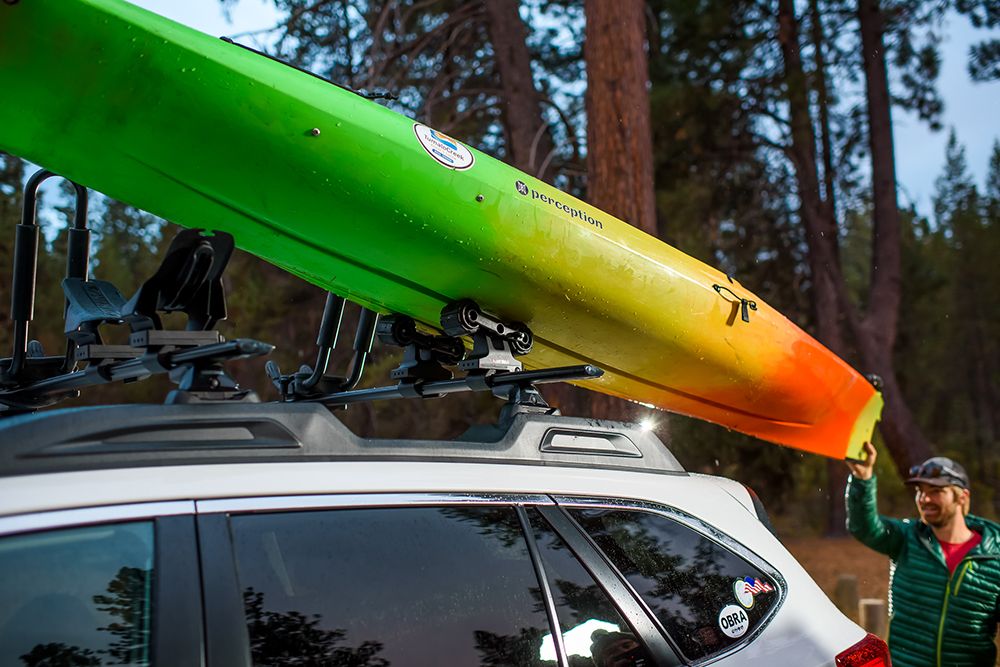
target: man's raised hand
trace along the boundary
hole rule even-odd
[[[851,473],[855,478],[863,480],[869,480],[873,475],[875,462],[877,457],[877,453],[875,447],[869,442],[865,442],[863,448],[865,455],[865,459],[861,461],[856,461],[850,460],[846,461]]]

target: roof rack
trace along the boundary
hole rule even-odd
[[[227,315],[222,276],[235,245],[231,234],[203,229],[183,229],[173,240],[159,268],[127,302],[114,284],[89,277],[90,232],[87,227],[87,189],[75,183],[76,208],[69,242],[67,272],[62,287],[66,300],[64,333],[67,339],[65,355],[46,356],[39,342],[27,338],[33,316],[39,232],[36,208],[38,186],[56,174],[43,170],[33,175],[26,186],[22,219],[16,230],[12,287],[13,352],[10,358],[0,360],[0,417],[30,412],[79,395],[81,389],[100,384],[135,381],[165,372],[179,386],[167,395],[166,403],[228,404],[260,402],[254,391],[241,388],[226,370],[226,362],[269,354],[275,346],[251,339],[226,340],[212,327]],[[345,304],[344,298],[328,292],[317,338],[318,354],[314,365],[286,375],[271,361],[265,368],[284,403],[319,403],[333,408],[366,401],[400,398],[429,398],[470,391],[488,391],[507,401],[501,419],[520,413],[557,414],[535,389],[538,384],[600,377],[604,372],[591,364],[525,371],[518,358],[530,352],[534,336],[524,323],[502,321],[465,298],[443,308],[437,332],[402,314],[385,317],[365,308],[361,310],[350,371],[345,377],[327,375],[331,353],[337,342]],[[390,375],[396,385],[357,389],[376,334],[383,343],[403,347],[403,362]],[[128,345],[105,344],[101,328],[120,325],[129,328]],[[188,320],[183,330],[165,329],[160,313],[183,312]]]
[[[0,424],[6,446],[0,448],[0,476],[7,476],[96,469],[127,468],[206,463],[229,464],[267,461],[308,462],[362,460],[497,462],[678,473],[685,473],[681,465],[653,432],[638,425],[537,413],[510,413],[496,425],[478,425],[451,441],[368,439],[356,436],[322,404],[305,402],[292,404],[124,405],[56,409],[42,414],[26,414],[9,418]]]

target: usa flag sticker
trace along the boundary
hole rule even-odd
[[[754,577],[743,577],[745,578],[735,580],[733,584],[734,595],[736,599],[744,608],[749,609],[753,607],[756,595],[774,591],[773,586]]]

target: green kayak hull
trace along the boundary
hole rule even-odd
[[[618,219],[424,125],[325,81],[118,0],[25,0],[0,6],[0,87],[8,98],[0,107],[0,150],[23,157],[91,188],[185,226],[224,230],[234,235],[238,246],[308,281],[384,313],[403,313],[434,326],[444,305],[468,297],[502,318],[526,323],[535,334],[535,350],[524,359],[529,369],[591,362],[607,372],[589,388],[711,421],[770,441],[834,457],[857,456],[878,418],[882,398],[858,373],[737,282]],[[744,322],[739,299],[754,300],[757,307]]]

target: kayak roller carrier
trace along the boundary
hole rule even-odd
[[[354,344],[354,357],[349,378],[342,378],[325,375],[331,350],[335,347],[345,302],[342,297],[328,293],[317,341],[319,349],[316,368],[303,367],[294,375],[282,375],[273,360],[266,365],[267,373],[286,402],[306,401],[341,407],[360,402],[405,398],[435,398],[468,391],[488,391],[522,409],[553,412],[534,385],[600,377],[604,372],[595,366],[583,365],[526,371],[516,357],[530,353],[533,339],[529,329],[522,323],[506,324],[481,310],[475,302],[465,299],[450,304],[442,310],[440,321],[443,335],[421,331],[414,319],[401,315],[381,317],[366,308],[362,308]],[[376,335],[382,343],[403,348],[403,361],[389,374],[398,384],[373,388],[355,389]],[[464,377],[455,378],[448,365],[467,372]],[[463,338],[471,338],[471,350],[466,349]]]
[[[39,235],[36,206],[38,188],[55,173],[40,169],[26,183],[21,223],[17,225],[12,285],[13,352],[10,358],[0,359],[0,416],[33,411],[79,395],[82,388],[115,382],[133,382],[164,372],[179,386],[168,394],[166,403],[260,402],[255,392],[241,388],[225,369],[225,362],[270,354],[275,346],[252,339],[227,340],[212,327],[227,316],[222,276],[235,247],[231,234],[195,229],[183,229],[172,241],[159,268],[127,302],[114,284],[89,277],[90,231],[87,226],[88,189],[70,181],[76,193],[76,206],[68,244],[66,277],[61,283],[65,301],[65,354],[47,357],[38,341],[27,338],[34,311]],[[470,300],[460,300],[443,308],[440,320],[442,334],[422,330],[412,318],[400,315],[384,317],[361,307],[350,370],[345,378],[326,375],[332,351],[336,346],[346,302],[344,298],[328,292],[317,338],[317,359],[314,367],[302,366],[298,372],[284,376],[272,360],[265,369],[284,402],[309,401],[340,408],[358,402],[399,398],[432,398],[465,391],[488,391],[509,402],[505,410],[553,412],[535,388],[536,384],[600,377],[604,371],[589,365],[525,371],[517,358],[531,351],[533,336],[525,324],[501,322]],[[389,374],[397,385],[357,390],[376,335],[383,343],[404,348],[402,363]],[[101,326],[128,326],[128,344],[108,344],[101,335]],[[165,329],[160,313],[184,313],[187,317],[185,329]],[[466,375],[457,379],[447,366],[455,366]]]

